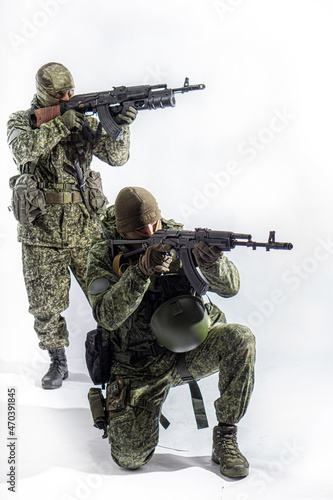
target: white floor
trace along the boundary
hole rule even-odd
[[[213,403],[217,395],[217,375],[200,381],[210,425],[208,429],[197,431],[187,386],[172,390],[163,409],[171,424],[168,430],[160,429],[160,442],[152,461],[137,472],[122,470],[111,460],[108,441],[101,438],[102,432],[93,427],[86,394],[91,384],[83,358],[83,333],[78,330],[67,350],[71,375],[60,390],[48,391],[41,389],[40,379],[47,369],[49,357],[37,347],[32,332],[24,353],[18,348],[20,362],[1,360],[1,463],[1,499],[76,500],[110,498],[137,499],[159,499],[262,500],[333,499],[332,461],[332,407],[326,399],[330,393],[332,369],[329,365],[329,356],[313,353],[311,370],[298,351],[281,354],[258,347],[258,353],[255,389],[248,412],[239,425],[239,443],[251,466],[249,478],[239,480],[230,480],[220,475],[218,467],[210,459],[212,428],[216,424]],[[6,423],[7,388],[16,389],[16,492],[14,498],[8,488],[5,475],[9,472]]]

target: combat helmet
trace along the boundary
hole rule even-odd
[[[153,314],[150,323],[150,327],[159,344],[174,352],[179,353],[186,352],[196,348],[204,341],[208,333],[209,321],[209,317],[204,304],[199,297],[188,295],[183,295],[170,299],[159,306]]]

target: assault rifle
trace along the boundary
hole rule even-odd
[[[97,113],[100,121],[106,132],[116,141],[122,137],[123,129],[115,122],[114,117],[119,114],[124,114],[131,106],[137,110],[165,108],[166,107],[174,107],[176,103],[175,94],[204,89],[205,84],[189,85],[189,78],[185,78],[184,86],[179,88],[169,89],[166,84],[147,85],[127,87],[123,86],[117,87],[113,87],[113,90],[84,94],[75,95],[68,101],[61,102],[59,105],[36,109],[33,109],[30,113],[30,124],[34,129],[39,128],[41,124],[45,123],[71,109],[75,110],[82,113],[91,112],[92,114]]]
[[[149,239],[137,239],[129,240],[125,239],[111,240],[111,249],[113,249],[113,245],[140,244],[142,247],[126,253],[122,256],[126,258],[145,251],[150,246],[158,244],[166,244],[171,245],[176,252],[177,257],[181,260],[183,267],[187,277],[195,291],[200,295],[204,295],[209,290],[209,283],[203,275],[197,266],[192,251],[197,243],[203,242],[210,246],[214,246],[223,251],[229,251],[233,249],[237,246],[244,246],[249,247],[255,250],[259,247],[263,247],[268,251],[272,249],[291,250],[293,247],[292,243],[279,242],[275,241],[275,231],[270,231],[267,243],[252,241],[252,235],[199,228],[194,231],[180,230],[158,230]]]

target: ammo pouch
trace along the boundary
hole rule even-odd
[[[85,177],[86,185],[89,191],[89,202],[92,209],[96,214],[102,213],[106,208],[108,201],[103,192],[102,186],[101,177],[100,173],[89,169],[84,173]]]
[[[22,225],[30,224],[40,215],[45,212],[46,202],[44,192],[38,188],[38,184],[37,180],[33,174],[25,173],[14,176],[9,179],[9,185],[12,190],[12,194],[10,210],[13,211],[14,216]]]
[[[103,438],[107,438],[107,419],[106,402],[101,390],[101,389],[93,387],[89,389],[88,398],[93,419],[95,428],[102,429],[104,430]]]

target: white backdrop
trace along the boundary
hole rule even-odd
[[[333,4],[328,0],[179,0],[159,1],[15,0],[1,3],[1,109],[1,273],[2,279],[0,373],[1,388],[0,481],[4,496],[9,498],[10,451],[7,428],[7,389],[16,388],[16,498],[71,500],[120,495],[124,498],[198,498],[247,500],[268,499],[328,499],[333,497],[331,466],[332,425],[332,263],[333,257],[331,146],[333,104],[332,95]],[[256,387],[247,413],[239,426],[239,445],[251,464],[251,476],[241,481],[227,481],[210,460],[211,434],[215,421],[213,402],[217,395],[217,377],[201,381],[211,429],[196,431],[187,386],[172,391],[166,403],[165,413],[173,423],[167,431],[161,430],[160,445],[153,460],[142,470],[129,473],[118,468],[110,459],[108,444],[92,426],[86,395],[91,385],[84,362],[84,335],[94,325],[88,304],[78,286],[73,282],[70,307],[65,313],[72,337],[68,352],[70,376],[60,391],[42,391],[39,383],[48,366],[47,354],[38,348],[24,288],[15,220],[7,208],[10,202],[9,177],[17,173],[6,143],[6,122],[10,113],[28,107],[35,91],[34,76],[39,67],[49,61],[62,62],[73,72],[77,93],[107,90],[113,86],[165,83],[170,87],[180,87],[187,75],[192,83],[205,83],[206,90],[178,96],[176,108],[140,113],[132,127],[131,158],[125,166],[114,169],[94,158],[93,168],[101,172],[105,192],[111,204],[119,190],[128,184],[146,187],[157,197],[164,216],[184,222],[186,228],[204,227],[252,234],[255,240],[266,241],[269,230],[275,230],[278,241],[291,241],[295,248],[291,252],[236,249],[229,256],[241,271],[241,290],[236,297],[226,300],[210,296],[225,312],[229,321],[250,325],[257,339]]]

